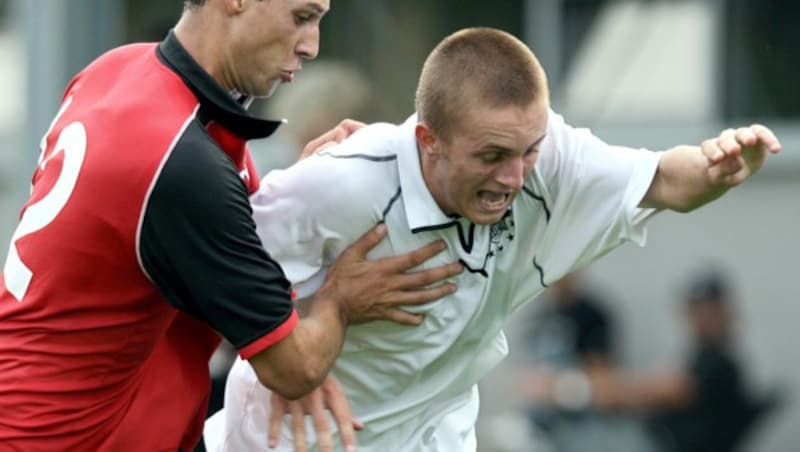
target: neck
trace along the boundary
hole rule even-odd
[[[447,215],[453,214],[445,207],[442,200],[440,197],[434,170],[436,162],[434,161],[434,157],[426,154],[418,143],[417,150],[419,157],[421,174],[426,187],[436,203],[443,212]]]
[[[221,43],[225,41],[221,38],[226,32],[225,22],[212,10],[211,5],[205,5],[197,9],[185,11],[174,29],[175,34],[179,42],[203,69],[218,83],[227,90],[232,90],[232,86],[225,78],[225,73],[222,55],[223,51]]]

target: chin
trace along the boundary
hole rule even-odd
[[[467,218],[473,223],[479,225],[490,225],[498,222],[502,219],[505,214],[505,212],[498,214],[477,214],[467,215]]]
[[[247,90],[247,92],[241,91],[248,95],[260,98],[268,98],[272,96],[276,91],[280,84],[280,80],[271,80],[265,83],[256,85]]]
[[[258,97],[267,98],[272,96],[277,90],[280,83],[279,81],[272,81],[264,92],[263,94],[258,95]]]

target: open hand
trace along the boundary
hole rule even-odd
[[[404,324],[417,325],[423,321],[423,316],[405,311],[401,307],[427,303],[452,293],[456,290],[456,286],[452,283],[442,281],[462,272],[464,267],[459,263],[453,263],[421,271],[409,271],[444,250],[446,246],[443,241],[435,241],[417,250],[401,255],[372,260],[367,260],[366,255],[386,236],[386,226],[381,224],[368,232],[341,254],[329,271],[325,282],[314,298],[333,298],[338,304],[347,324],[356,324],[376,320],[388,320]]]
[[[348,401],[339,383],[332,377],[328,375],[321,386],[300,400],[290,401],[273,392],[270,401],[271,405],[268,443],[270,448],[274,448],[278,444],[281,422],[286,414],[291,415],[291,425],[294,450],[298,452],[306,452],[308,448],[305,426],[305,415],[310,415],[313,420],[317,446],[320,452],[334,452],[333,437],[326,411],[331,413],[338,427],[338,431],[342,444],[347,452],[354,452],[356,448],[355,431],[363,429],[363,424],[355,419]]]

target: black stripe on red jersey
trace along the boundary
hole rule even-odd
[[[247,189],[232,161],[212,140],[198,121],[193,121],[178,141],[157,179],[145,209],[140,240],[141,263],[159,290],[172,305],[179,309],[204,320],[240,349],[282,325],[293,313],[290,284],[279,265],[269,257],[256,233]]]

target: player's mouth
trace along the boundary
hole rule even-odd
[[[294,75],[294,71],[290,71],[286,70],[288,71],[281,71],[280,75],[281,79],[284,83],[291,83],[293,79]]]
[[[512,193],[506,192],[496,192],[483,190],[478,192],[478,201],[482,208],[487,212],[500,213],[504,212],[508,207],[513,198]]]

